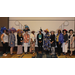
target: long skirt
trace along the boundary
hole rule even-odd
[[[17,52],[17,54],[22,54],[23,53],[22,46],[23,45],[18,45]]]
[[[30,42],[30,52],[35,52],[35,42]]]
[[[66,45],[64,41],[63,46],[63,52],[67,53],[68,49],[68,42]]]

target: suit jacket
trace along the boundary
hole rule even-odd
[[[42,41],[41,44],[43,45],[43,34],[41,32],[42,38],[40,40],[39,38],[39,34],[37,34],[37,39],[39,45],[39,41]]]

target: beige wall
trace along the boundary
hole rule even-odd
[[[68,29],[73,29],[74,31],[74,17],[47,17],[49,18],[45,17],[47,18],[43,17],[44,18],[40,17],[36,18],[37,17],[26,17],[28,18],[24,17],[10,17],[9,20],[9,28],[14,27],[17,29],[20,29],[18,28],[20,27],[15,25],[15,21],[17,20],[24,26],[26,23],[30,28],[30,30],[35,30],[36,32],[35,34],[37,35],[37,31],[40,29],[40,26],[44,31],[47,27],[48,28],[50,32],[52,30],[56,31],[63,22],[67,20],[69,22],[69,26],[65,26],[65,29],[70,30]],[[17,38],[15,42],[16,44],[17,42]],[[15,35],[16,37],[16,32]],[[37,44],[37,43],[36,42],[36,44]]]
[[[24,26],[26,23],[30,28],[32,30],[37,30],[35,31],[39,30],[39,29],[41,26],[43,30],[47,28],[50,30],[54,30],[58,29],[61,24],[65,21],[67,20],[69,22],[69,26],[65,26],[65,27],[68,31],[70,28],[74,29],[74,17],[10,17],[9,20],[9,27],[15,27],[17,29],[20,27],[15,25],[15,21],[17,20]]]

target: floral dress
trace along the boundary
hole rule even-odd
[[[46,33],[44,37],[44,47],[43,45],[44,50],[48,50],[49,52],[50,48],[50,37],[49,33]]]

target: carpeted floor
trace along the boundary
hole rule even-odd
[[[10,55],[10,52],[7,52],[7,56],[6,57],[2,56],[2,52],[0,52],[0,58],[75,58],[75,55],[69,56],[69,53],[65,55],[61,54],[59,57],[56,53],[56,55],[52,55],[43,53],[39,53],[37,52],[34,54],[29,54],[31,53],[26,54],[24,53],[20,55],[17,55],[15,50],[13,55]]]

